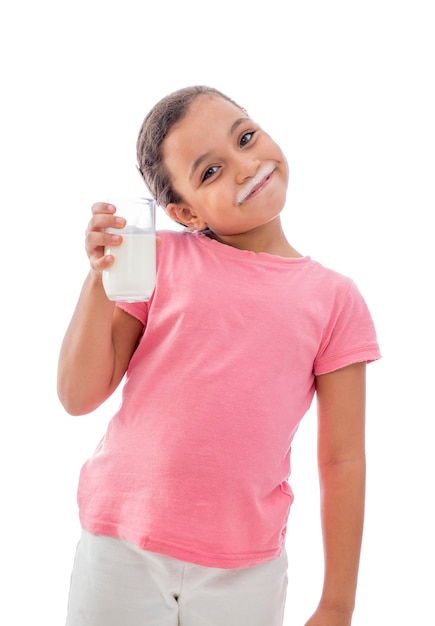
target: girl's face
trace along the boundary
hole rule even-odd
[[[217,235],[227,236],[244,234],[262,227],[278,217],[284,206],[288,182],[288,166],[284,155],[278,145],[265,132],[234,104],[218,96],[201,95],[194,100],[186,116],[174,126],[163,142],[163,157],[175,190],[182,199],[181,203],[168,205],[167,212],[173,219],[193,228],[202,230],[208,227]]]

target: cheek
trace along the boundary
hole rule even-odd
[[[290,171],[289,166],[287,160],[285,160],[286,173],[286,177],[287,181],[288,182],[290,178]]]
[[[282,163],[282,170],[286,179],[287,183],[290,177],[290,171],[288,162],[285,156],[281,150],[279,150],[280,156],[280,160]]]

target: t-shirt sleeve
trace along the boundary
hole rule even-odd
[[[327,373],[358,362],[365,362],[369,363],[381,357],[374,324],[366,303],[354,282],[349,280],[348,288],[342,298],[337,297],[328,323],[324,330],[322,342],[314,363],[314,374],[319,375]]]
[[[147,302],[134,302],[130,303],[126,302],[117,302],[116,306],[123,310],[137,319],[142,322],[145,327],[147,322],[148,316],[148,306]]]

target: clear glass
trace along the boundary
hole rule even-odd
[[[149,198],[111,198],[107,201],[116,206],[116,214],[125,218],[128,224],[122,229],[108,229],[108,232],[122,235],[124,241],[118,246],[107,246],[105,250],[106,254],[112,254],[115,260],[112,266],[108,269],[103,271],[103,284],[107,297],[113,301],[136,302],[149,300],[155,288],[156,264],[155,204],[154,200]]]

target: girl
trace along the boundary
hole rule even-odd
[[[72,575],[67,624],[73,626],[279,626],[283,623],[287,562],[285,547],[286,524],[293,496],[289,483],[292,438],[316,391],[318,407],[318,453],[325,566],[324,585],[319,604],[305,626],[350,626],[354,607],[363,522],[365,469],[364,438],[365,364],[380,357],[374,327],[365,303],[353,281],[300,254],[286,239],[281,222],[288,182],[288,164],[278,144],[231,99],[208,86],[181,89],[160,101],[144,120],[137,143],[139,168],[153,197],[185,231],[159,233],[157,283],[149,303],[113,303],[106,298],[100,274],[115,261],[103,249],[121,243],[121,236],[107,233],[107,228],[122,228],[124,220],[109,203],[95,203],[85,241],[91,267],[60,351],[58,393],[67,412],[77,415],[91,412],[111,395],[126,374],[122,403],[95,452],[81,471],[78,495],[82,533]]]

